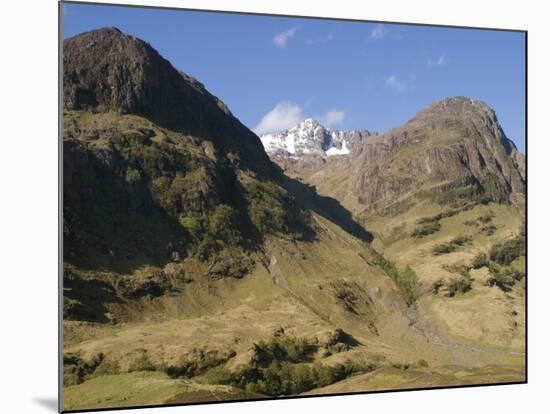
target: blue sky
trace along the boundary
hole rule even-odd
[[[215,95],[222,99],[242,122],[259,133],[284,129],[307,117],[316,118],[335,129],[367,129],[380,132],[399,126],[432,101],[451,96],[463,95],[482,100],[494,109],[507,136],[524,152],[525,98],[524,33],[481,30],[438,28],[417,26],[199,12],[73,4],[64,4],[64,38],[97,28],[112,26],[147,41],[177,68],[197,78]]]

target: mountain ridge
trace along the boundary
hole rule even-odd
[[[442,199],[441,193],[445,193],[449,204],[464,203],[469,200],[516,201],[517,195],[525,192],[525,157],[517,149],[514,143],[506,137],[493,110],[483,102],[465,97],[452,97],[431,103],[402,125],[381,134],[373,135],[357,142],[345,162],[325,156],[323,160],[291,159],[270,155],[287,173],[317,187],[323,194],[334,197],[355,213],[367,210],[373,213],[406,208],[406,197]],[[328,176],[338,181],[338,186],[332,188]]]
[[[284,131],[277,133],[264,134],[260,135],[260,139],[267,153],[281,157],[290,157],[297,158],[306,156],[319,156],[323,157],[337,155],[348,155],[353,147],[357,143],[376,133],[367,130],[355,131],[332,130],[313,118],[307,118],[296,125]]]

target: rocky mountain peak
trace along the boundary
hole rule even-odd
[[[206,140],[212,141],[215,147],[225,154],[234,153],[233,160],[249,167],[253,164],[256,171],[270,169],[269,161],[256,135],[233,116],[223,102],[208,92],[202,83],[175,68],[148,43],[133,36],[125,34],[115,28],[104,28],[80,34],[65,40],[63,44],[63,84],[65,109],[140,115],[161,126]]]
[[[307,118],[288,130],[279,133],[265,134],[260,137],[266,151],[269,155],[280,157],[289,157],[298,158],[306,156],[319,156],[323,157],[337,155],[349,155],[354,144],[373,134],[369,131],[348,131],[332,130],[313,118]]]
[[[481,101],[465,97],[452,97],[431,104],[402,126],[365,142],[357,149],[354,164],[356,171],[353,187],[360,203],[372,210],[382,210],[407,196],[411,196],[423,186],[422,193],[432,198],[448,199],[452,203],[470,200],[488,200],[500,202],[508,201],[513,193],[520,194],[525,191],[525,159],[517,150],[513,142],[506,137],[498,121],[494,110]]]

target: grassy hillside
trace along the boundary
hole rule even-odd
[[[358,142],[349,158],[339,157],[305,165],[290,160],[285,172],[269,160],[257,136],[237,120],[225,105],[196,80],[173,67],[147,43],[109,27],[64,40],[63,237],[63,386],[65,410],[272,397],[310,393],[349,392],[524,380],[525,237],[523,223],[524,160],[500,129],[493,111],[481,102],[458,96],[432,105],[402,127]]]

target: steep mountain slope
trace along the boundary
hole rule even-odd
[[[337,199],[373,234],[375,247],[401,268],[411,266],[422,282],[423,292],[417,306],[421,314],[439,322],[443,330],[481,344],[522,350],[524,346],[524,317],[525,236],[523,230],[525,215],[525,158],[504,134],[493,111],[482,102],[463,97],[456,97],[433,103],[404,125],[379,136],[373,136],[356,146],[345,160],[331,158],[315,163],[298,160],[283,163],[274,158],[288,174],[315,187],[319,193]],[[502,249],[513,252],[508,260],[494,261]]]
[[[323,194],[334,196],[356,215],[375,213],[384,215],[397,211],[403,211],[420,202],[435,200],[442,205],[462,205],[472,202],[520,202],[525,189],[525,158],[517,150],[513,142],[504,135],[493,110],[482,102],[463,97],[453,97],[434,103],[400,127],[362,141],[351,153],[348,162],[325,160],[326,167],[318,168],[321,164],[307,166],[300,163],[285,163],[283,167],[288,174],[299,177],[316,186]]]
[[[375,134],[367,130],[361,131],[344,131],[332,130],[324,126],[316,120],[310,118],[301,122],[297,125],[281,133],[265,134],[259,137],[267,153],[272,156],[276,156],[283,159],[288,158],[301,158],[311,156],[318,156],[323,157],[337,155],[346,155],[350,153],[351,148],[368,137]]]
[[[457,96],[432,104],[400,128],[391,131],[359,148],[356,155],[354,177],[351,187],[359,202],[371,210],[382,210],[407,194],[428,191],[427,196],[432,197],[444,192],[457,202],[465,201],[476,197],[497,202],[508,201],[511,194],[522,194],[525,188],[525,170],[523,157],[518,153],[512,141],[506,138],[498,122],[494,111],[480,101]]]
[[[92,267],[111,264],[132,266],[132,261],[152,260],[157,264],[195,254],[205,259],[222,250],[247,250],[269,232],[281,231],[305,235],[308,231],[306,214],[293,205],[292,196],[276,182],[280,174],[267,157],[257,137],[232,116],[223,103],[208,93],[201,84],[175,69],[145,42],[112,29],[102,29],[77,36],[64,42],[64,94],[66,111],[64,122],[64,194],[65,258],[73,263]],[[224,236],[212,238],[223,227]]]

